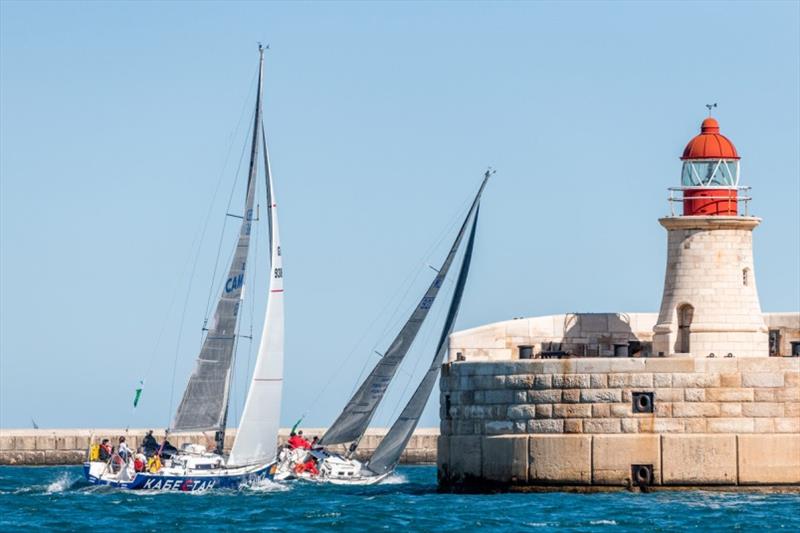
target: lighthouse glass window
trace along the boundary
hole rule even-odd
[[[686,187],[734,187],[738,185],[739,173],[739,160],[688,160],[683,163],[682,181],[682,185]]]

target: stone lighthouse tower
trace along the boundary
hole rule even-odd
[[[748,215],[749,187],[740,186],[740,158],[733,143],[721,133],[717,119],[709,117],[702,122],[701,133],[688,142],[681,158],[683,162],[681,186],[669,188],[673,215],[658,220],[668,233],[668,250],[664,289],[658,320],[654,328],[654,352],[660,355],[690,355],[694,357],[727,356],[768,357],[768,334],[761,310],[756,286],[753,262],[752,232],[762,219]],[[674,215],[675,204],[682,204],[682,215]]]

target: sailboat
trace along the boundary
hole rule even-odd
[[[235,488],[273,478],[276,468],[277,437],[283,378],[284,318],[283,269],[276,203],[262,118],[262,97],[264,50],[259,43],[259,72],[244,212],[233,257],[197,360],[168,433],[195,432],[214,432],[215,449],[211,450],[200,444],[188,444],[161,462],[164,443],[145,471],[137,471],[133,461],[114,456],[102,461],[93,456],[84,465],[85,478],[92,484],[107,485],[123,489],[142,489],[168,491],[202,491],[214,488]],[[244,291],[246,270],[254,213],[258,169],[259,147],[263,150],[263,158],[267,196],[270,250],[270,275],[268,299],[258,353],[238,430],[229,457],[223,452],[237,338],[237,327]]]
[[[355,392],[338,417],[324,434],[314,449],[285,449],[281,452],[276,479],[299,479],[336,484],[376,484],[392,474],[417,425],[437,379],[447,348],[447,340],[454,326],[467,280],[473,249],[480,205],[480,199],[489,178],[494,172],[490,169],[485,172],[480,186],[447,255],[430,285],[387,350]],[[466,235],[467,240],[444,324],[429,368],[398,418],[368,460],[363,462],[353,457],[378,407],[404,358],[409,351],[431,309],[453,263]],[[349,443],[346,453],[335,453],[330,447]],[[315,468],[307,469],[310,460]]]

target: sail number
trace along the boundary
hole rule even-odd
[[[420,308],[423,309],[429,309],[433,304],[435,298],[433,297],[424,297],[421,302],[420,304]]]
[[[243,273],[233,277],[227,279],[225,286],[226,294],[240,288],[243,284],[243,278],[244,274]]]
[[[275,268],[274,271],[274,278],[279,279],[277,278],[282,278],[283,276],[282,268]]]

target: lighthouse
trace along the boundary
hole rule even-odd
[[[702,121],[700,133],[688,142],[682,156],[682,169],[680,186],[669,188],[672,215],[658,220],[668,233],[668,253],[662,301],[653,336],[653,352],[662,356],[725,357],[768,357],[768,332],[762,315],[756,284],[753,258],[752,233],[762,220],[749,214],[749,187],[740,185],[740,157],[733,143],[721,133],[718,121],[710,116]]]

